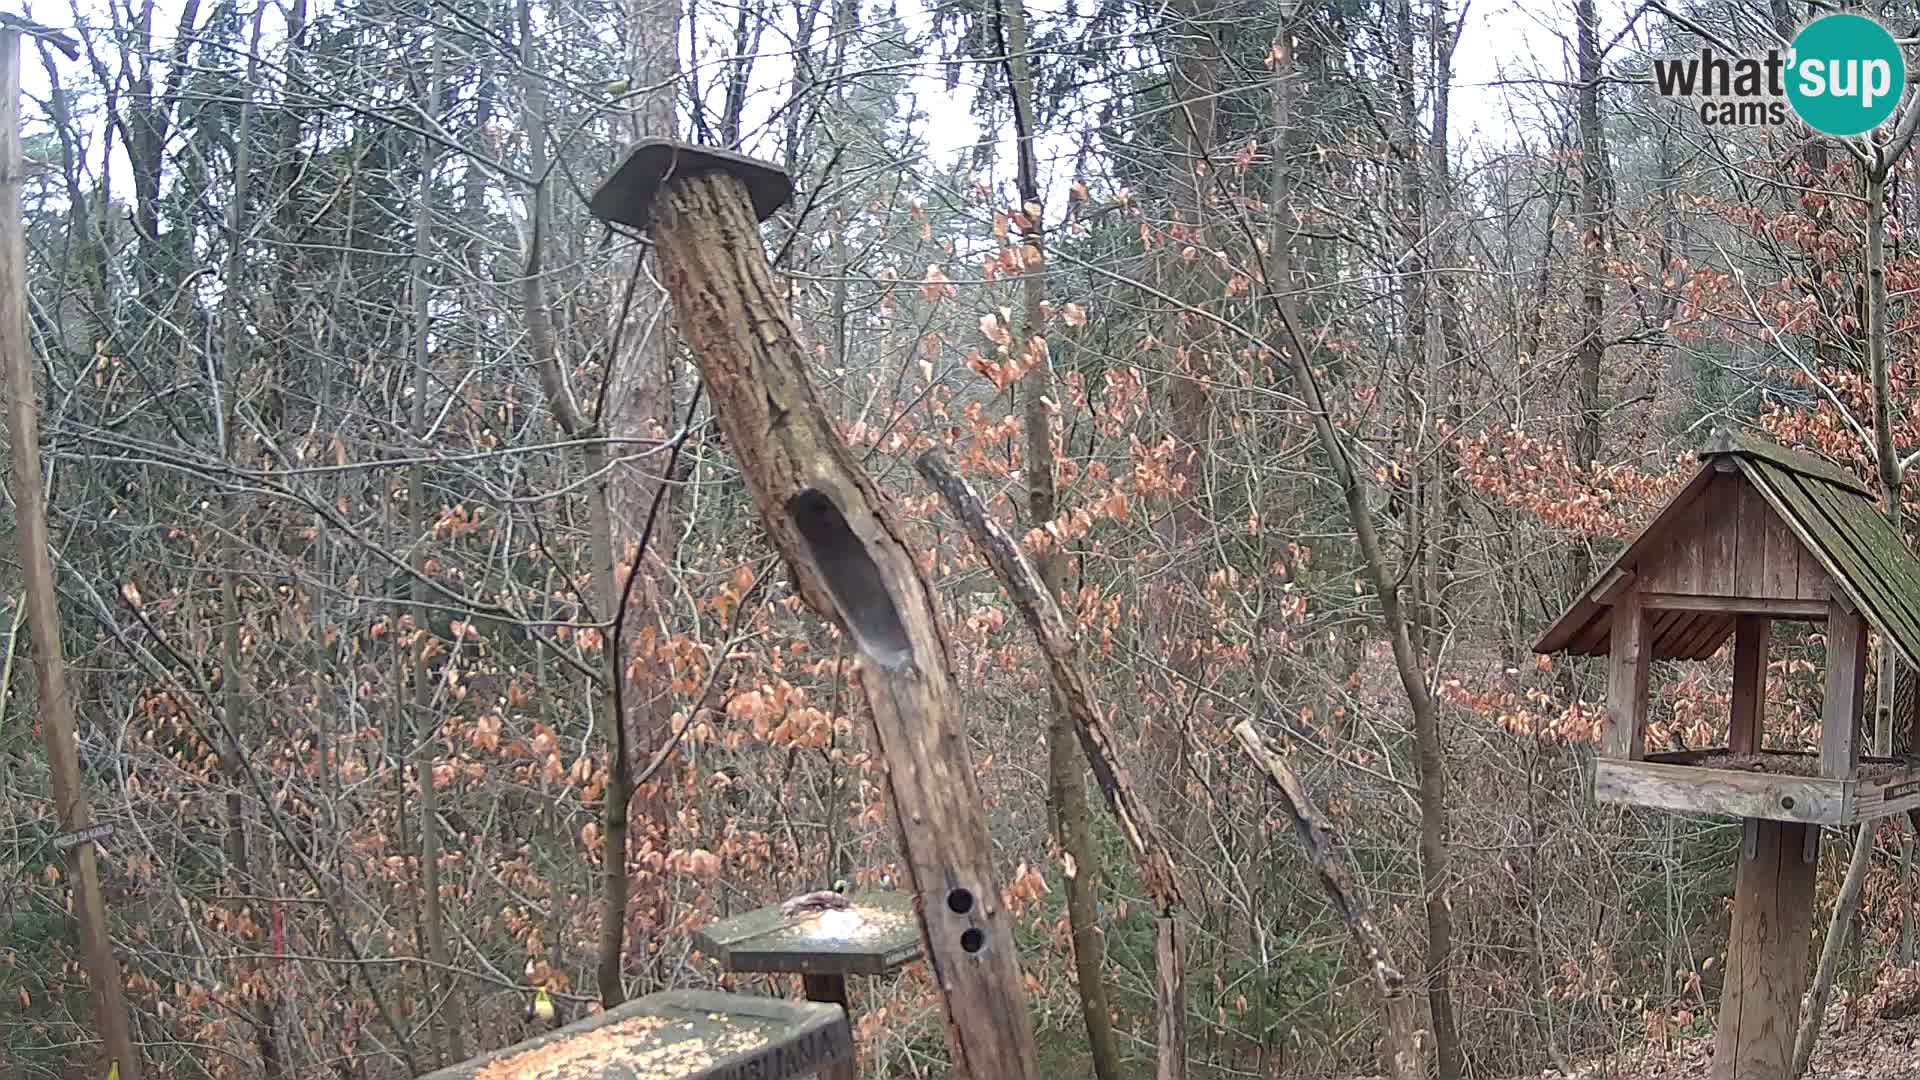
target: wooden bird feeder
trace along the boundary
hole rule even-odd
[[[851,1013],[846,982],[848,975],[883,975],[921,957],[920,931],[909,897],[905,893],[880,891],[848,895],[848,908],[786,917],[778,903],[709,925],[695,933],[696,945],[729,972],[802,974],[804,995],[810,1001],[837,1005]],[[821,1072],[822,1080],[851,1080],[856,1074],[851,1063]]]
[[[847,632],[867,702],[868,739],[886,765],[886,792],[918,924],[934,983],[941,991],[954,1075],[979,1080],[1023,1080],[1035,1074],[1035,1043],[1013,942],[1011,914],[1004,907],[947,647],[930,583],[903,538],[908,534],[890,501],[841,438],[808,375],[808,352],[766,258],[757,226],[791,197],[791,182],[777,166],[662,138],[639,143],[589,203],[595,216],[648,231],[661,280],[674,303],[675,329],[689,346],[768,536],[789,569],[793,588],[809,606]]]
[[[705,991],[680,990],[655,993],[504,1049],[427,1075],[421,1080],[534,1080],[563,1076],[573,1080],[783,1080],[813,1076],[852,1059],[851,1034],[845,1014],[834,1006]]]
[[[1608,657],[1608,707],[1592,784],[1596,801],[1679,812],[1741,817],[1745,822],[1712,1080],[1787,1080],[1807,968],[1820,826],[1859,823],[1920,807],[1920,771],[1892,759],[1862,758],[1861,741],[1869,627],[1908,664],[1920,665],[1920,565],[1890,527],[1866,484],[1825,461],[1753,438],[1717,430],[1703,451],[1700,471],[1534,645],[1537,652]],[[1734,673],[1727,747],[1651,754],[1646,746],[1649,664],[1656,659],[1706,659],[1732,638]],[[1764,746],[1767,646],[1774,621],[1823,622],[1828,659],[1818,753],[1775,751]]]

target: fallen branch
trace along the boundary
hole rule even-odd
[[[1386,1055],[1390,1075],[1401,1077],[1424,1077],[1421,1031],[1416,1030],[1412,1001],[1404,993],[1405,978],[1389,960],[1384,938],[1336,846],[1333,827],[1318,811],[1298,776],[1279,754],[1270,749],[1250,721],[1242,720],[1233,730],[1242,747],[1280,792],[1285,807],[1325,890],[1358,946],[1383,997]]]
[[[1088,681],[1076,662],[1077,642],[1056,601],[1044,587],[1037,571],[1005,531],[989,518],[981,499],[938,451],[928,451],[917,460],[917,470],[936,488],[1007,591],[1037,640],[1055,685],[1064,698],[1094,776],[1133,853],[1141,876],[1162,917],[1183,904],[1170,858],[1155,844],[1151,813],[1137,797],[1132,780],[1115,753],[1113,735],[1093,703]]]
[[[1326,892],[1357,942],[1379,988],[1386,993],[1398,992],[1404,985],[1404,976],[1388,961],[1383,937],[1363,899],[1358,896],[1352,877],[1334,844],[1333,829],[1312,803],[1301,780],[1278,754],[1269,749],[1250,721],[1242,720],[1233,731],[1247,753],[1277,788]]]
[[[1159,1053],[1158,1080],[1178,1080],[1185,1075],[1185,1017],[1184,932],[1175,913],[1183,904],[1172,860],[1157,842],[1150,810],[1137,797],[1134,784],[1114,751],[1115,738],[1094,703],[1089,683],[1077,662],[1078,642],[1038,571],[1006,533],[988,515],[980,498],[937,450],[920,456],[916,468],[939,492],[1001,582],[1034,635],[1105,800],[1119,824],[1156,909],[1156,1006]]]

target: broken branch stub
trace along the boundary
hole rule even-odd
[[[791,193],[783,174],[764,163],[664,140],[643,142],[592,200],[595,214],[651,228],[660,277],[673,301],[677,328],[694,353],[728,445],[734,451],[763,525],[793,575],[794,588],[811,607],[846,630],[855,644],[861,684],[870,704],[871,738],[887,765],[887,791],[903,861],[917,897],[926,955],[943,998],[955,1075],[985,1080],[1025,1080],[1035,1074],[1035,1044],[1012,939],[1012,917],[1002,904],[976,779],[960,723],[947,646],[936,617],[932,590],[905,544],[895,511],[837,434],[805,371],[805,353],[762,249],[757,224]]]

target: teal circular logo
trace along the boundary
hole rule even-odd
[[[1852,136],[1868,132],[1891,117],[1906,85],[1906,63],[1894,36],[1875,19],[1856,14],[1830,14],[1808,23],[1795,37],[1786,90],[1793,109],[1809,127],[1832,136]]]

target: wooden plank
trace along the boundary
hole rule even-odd
[[[1681,658],[1705,659],[1713,655],[1732,633],[1735,625],[1735,618],[1731,615],[1716,613],[1700,613],[1676,655]]]
[[[1824,512],[1836,536],[1849,543],[1868,573],[1867,577],[1856,580],[1871,593],[1865,598],[1875,607],[1896,606],[1905,614],[1912,625],[1920,628],[1920,570],[1903,544],[1894,534],[1877,506],[1838,492],[1829,486],[1802,480],[1801,484],[1812,502]]]
[[[1736,569],[1733,588],[1729,590],[1733,595],[1754,598],[1797,599],[1797,592],[1777,593],[1772,591],[1768,575],[1768,531],[1772,523],[1773,513],[1742,473],[1737,482],[1735,492],[1737,531]]]
[[[1763,820],[1754,824],[1756,839],[1752,858],[1741,846],[1725,979],[1710,1076],[1715,1080],[1785,1080],[1789,1077],[1802,996],[1806,983],[1817,860],[1805,859],[1804,852],[1817,849],[1818,831],[1810,837],[1805,824]]]
[[[1894,776],[1878,782],[1862,782],[1857,785],[1854,802],[1853,820],[1862,822],[1903,813],[1920,807],[1920,768],[1909,768]]]
[[[736,1080],[741,1077],[795,1080],[852,1060],[852,1037],[845,1011],[833,1005],[705,991],[675,990],[646,996],[514,1045],[429,1074],[421,1080],[475,1080],[480,1076],[564,1075],[579,1080],[636,1080],[645,1076],[677,1080]]]
[[[1766,595],[1824,600],[1826,589],[1825,574],[1812,554],[1772,506],[1768,505],[1768,519],[1766,531]],[[1811,563],[1815,572],[1811,578],[1803,572],[1803,565]],[[1754,495],[1766,501],[1758,486],[1750,479]]]
[[[1830,594],[1837,594],[1856,608],[1867,608],[1859,582],[1872,580],[1872,572],[1863,563],[1851,545],[1834,533],[1824,511],[1819,508],[1791,475],[1767,470],[1762,466],[1749,474],[1760,491],[1780,510],[1782,519],[1799,541],[1810,550],[1817,549],[1833,560],[1839,575],[1825,574]]]
[[[1824,596],[1817,600],[1733,595],[1687,595],[1643,592],[1640,599],[1644,608],[1658,611],[1683,610],[1762,615],[1787,619],[1823,621],[1827,613],[1827,601]]]
[[[1647,551],[1639,568],[1639,588],[1643,590],[1679,594],[1692,594],[1700,592],[1701,552],[1706,519],[1705,504],[1710,485],[1690,504],[1677,510],[1677,519],[1666,542],[1660,547]]]
[[[1681,610],[1672,613],[1676,618],[1656,621],[1650,618],[1648,638],[1650,656],[1662,658],[1677,658],[1679,654],[1676,645],[1696,629],[1702,617],[1701,613],[1688,610]]]
[[[1698,594],[1732,594],[1738,592],[1737,557],[1740,522],[1738,510],[1739,491],[1749,485],[1737,472],[1717,475],[1701,500],[1703,515],[1699,546],[1699,572],[1692,592]]]
[[[1766,694],[1767,650],[1772,620],[1760,615],[1739,615],[1736,622],[1733,676],[1728,747],[1733,753],[1755,753],[1764,745],[1764,717]]]
[[[1799,595],[1804,599],[1818,600],[1828,598],[1832,592],[1831,575],[1814,552],[1796,541],[1796,553],[1797,563],[1796,578]],[[1779,528],[1786,530],[1783,523]]]
[[[1865,620],[1861,615],[1846,613],[1836,601],[1830,611],[1826,631],[1827,648],[1826,687],[1821,726],[1821,773],[1828,778],[1851,780],[1858,763],[1863,714],[1867,648]]]
[[[1649,752],[1644,759],[1647,763],[1698,765],[1710,759],[1735,752],[1729,746],[1722,746],[1675,751]],[[1762,749],[1755,752],[1766,759],[1801,759],[1813,763],[1811,768],[1803,769],[1784,765],[1779,768],[1744,770],[1772,775],[1788,775],[1804,777],[1812,777],[1817,769],[1817,754],[1812,752],[1771,749]]]
[[[1593,793],[1596,801],[1646,807],[1680,813],[1760,818],[1821,824],[1841,824],[1851,810],[1852,782],[1805,777],[1784,776],[1679,764],[1596,758]]]
[[[1688,658],[1691,654],[1690,644],[1696,640],[1712,622],[1715,617],[1710,613],[1687,611],[1667,632],[1651,637],[1653,656],[1657,658]]]
[[[1847,469],[1807,452],[1787,449],[1768,439],[1749,434],[1732,432],[1724,429],[1716,429],[1711,433],[1708,444],[1697,455],[1704,462],[1720,455],[1757,458],[1786,470],[1819,477],[1870,497],[1873,493],[1866,483]]]
[[[1610,630],[1611,608],[1603,608],[1595,607],[1593,619],[1578,631],[1576,641],[1567,649],[1580,655],[1596,656],[1605,654],[1610,639]]]
[[[1690,619],[1692,613],[1683,609],[1669,609],[1647,614],[1650,640],[1660,640],[1673,634],[1682,623]]]
[[[1682,526],[1684,515],[1680,512],[1697,499],[1716,475],[1710,464],[1699,469],[1685,486],[1664,505],[1625,551],[1595,577],[1594,581],[1576,594],[1574,600],[1532,646],[1536,652],[1549,654],[1566,651],[1574,635],[1594,617],[1586,610],[1594,606],[1589,595],[1613,576],[1615,571],[1623,568],[1631,570],[1654,561],[1653,556],[1662,551],[1669,535]]]
[[[1588,597],[1597,604],[1612,605],[1624,591],[1636,582],[1636,574],[1630,570],[1614,567],[1604,573],[1601,579],[1593,585]]]
[[[1609,660],[1608,709],[1609,724],[1601,745],[1602,755],[1619,759],[1638,760],[1644,752],[1649,670],[1652,651],[1645,612],[1640,606],[1637,591],[1629,590],[1614,606]]]

